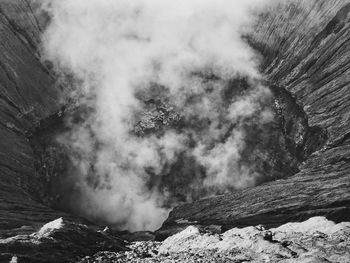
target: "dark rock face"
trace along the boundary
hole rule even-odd
[[[41,26],[33,12],[35,6],[25,1],[0,1],[0,31],[1,43],[0,47],[2,56],[0,63],[0,154],[1,194],[0,211],[1,217],[0,222],[2,235],[6,230],[28,225],[34,225],[46,222],[59,217],[58,213],[34,201],[33,197],[41,187],[34,166],[34,154],[28,142],[28,134],[35,130],[42,120],[58,111],[60,106],[58,90],[54,88],[55,79],[43,65],[38,57],[36,48],[40,42]]]
[[[275,106],[281,129],[284,135],[286,142],[286,147],[291,154],[293,156],[300,162],[305,161],[309,155],[323,147],[327,139],[327,134],[326,130],[319,127],[309,127],[307,116],[300,105],[298,104],[293,95],[283,88],[272,86],[271,88],[274,94]]]
[[[70,257],[93,253],[104,247],[109,249],[118,250],[123,248],[123,244],[117,237],[108,237],[100,233],[95,229],[80,225],[84,220],[49,208],[46,204],[50,203],[48,192],[49,185],[52,180],[43,176],[52,177],[52,170],[58,170],[60,159],[59,153],[49,148],[38,149],[49,140],[43,135],[51,133],[46,131],[52,129],[62,113],[61,90],[55,83],[55,78],[40,60],[38,49],[45,16],[39,15],[38,6],[33,1],[19,0],[5,0],[0,2],[0,100],[0,240],[0,262],[7,261],[14,255],[18,255],[18,259],[24,258],[24,262],[67,262]],[[64,228],[43,241],[32,235],[44,224],[62,216],[67,220]],[[47,159],[40,162],[39,153],[47,152],[42,157]],[[112,243],[113,247],[108,246]]]
[[[287,138],[287,133],[292,134],[295,129],[287,128],[285,132],[280,127],[285,118],[292,118],[285,126],[293,122],[294,118],[299,118],[304,126],[307,126],[307,121],[302,112],[298,107],[298,113],[290,114],[294,109],[286,109],[278,108],[286,106],[292,108],[296,103],[283,102],[274,104],[274,100],[284,100],[287,95],[276,92],[275,99],[265,98],[257,103],[260,110],[248,117],[233,121],[227,125],[228,120],[217,120],[224,131],[221,141],[211,143],[225,142],[232,135],[233,131],[239,127],[244,131],[245,136],[244,140],[245,146],[240,155],[240,166],[247,167],[256,174],[256,184],[290,176],[298,172],[298,165],[302,160],[295,153],[297,147],[304,149],[305,141],[301,140],[300,145],[295,146],[293,138]],[[162,135],[165,130],[174,130],[181,134],[205,134],[209,129],[212,119],[195,116],[186,116],[182,114],[182,110],[171,105],[168,101],[172,101],[164,93],[165,88],[160,89],[155,85],[145,92],[136,95],[141,102],[145,110],[138,113],[134,133],[138,136],[146,137],[150,135]],[[203,181],[207,177],[206,170],[189,151],[197,145],[195,140],[189,140],[188,151],[181,152],[174,163],[167,164],[159,176],[157,182],[161,191],[166,190],[170,196],[166,205],[172,207],[176,204],[190,202],[211,195],[224,193],[236,189],[233,187],[228,189],[203,186]],[[207,89],[204,95],[215,100],[219,98],[223,105],[218,105],[223,111],[229,107],[230,103],[252,92],[252,88],[246,79],[238,77],[222,84],[223,88],[218,92],[214,89]],[[222,81],[217,76],[200,74],[202,81],[213,85],[218,81]],[[273,120],[263,123],[260,112],[264,110],[270,112],[273,116]],[[192,95],[185,104],[196,104],[202,94],[198,96]]]
[[[56,137],[70,131],[66,124],[83,125],[81,119],[93,113],[93,109],[81,106],[76,107],[69,107],[41,121],[40,126],[30,135],[29,140],[36,157],[35,167],[43,185],[40,195],[40,200],[51,207],[68,212],[77,213],[76,203],[81,197],[78,187],[74,188],[77,178],[77,173],[70,157],[76,154],[66,145],[57,143]],[[257,174],[256,178],[257,184],[290,176],[298,172],[298,165],[301,161],[292,154],[287,148],[288,143],[280,126],[280,120],[276,118],[263,124],[259,110],[251,116],[226,125],[225,121],[221,121],[223,128],[223,142],[230,137],[236,126],[242,125],[246,136],[244,149],[241,153],[240,165],[248,167]],[[209,187],[203,184],[206,177],[206,168],[197,161],[190,151],[196,145],[196,141],[189,139],[188,148],[184,150],[176,157],[176,161],[167,163],[159,174],[153,173],[151,169],[147,171],[151,179],[148,188],[158,187],[161,192],[165,191],[169,194],[163,205],[169,207],[195,200],[210,195],[221,194],[235,189]],[[181,134],[198,133],[206,133],[210,124],[210,119],[202,118],[186,117],[179,108],[171,105],[164,88],[160,89],[155,85],[136,95],[143,107],[135,113],[133,134],[140,137],[155,136],[161,136],[167,130],[175,131]],[[219,95],[224,105],[222,110],[227,108],[231,100],[238,99],[248,93],[252,88],[245,79],[238,78],[230,81],[224,85]],[[267,110],[279,117],[278,109],[273,103],[273,98],[265,98],[259,105],[262,110]],[[94,170],[94,163],[90,162],[89,185],[93,188],[98,187],[100,181]],[[218,95],[209,89],[206,94],[208,97]],[[211,76],[211,81],[215,82],[219,79]],[[200,100],[194,96],[188,100]],[[203,76],[208,82],[210,77]],[[102,217],[100,223],[104,223]]]
[[[290,221],[299,221],[315,215],[324,215],[335,221],[350,220],[350,182],[349,178],[350,166],[348,155],[350,146],[349,137],[350,113],[349,92],[349,56],[350,46],[348,42],[350,28],[349,17],[349,1],[313,1],[291,1],[281,3],[261,16],[255,30],[247,39],[263,56],[262,68],[275,92],[282,128],[291,151],[297,158],[303,162],[300,166],[300,172],[292,177],[230,194],[206,199],[175,208],[157,234],[160,239],[173,233],[194,222],[199,225],[219,225],[224,230],[236,226],[246,226],[259,223],[274,226]]]

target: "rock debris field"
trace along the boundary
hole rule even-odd
[[[82,263],[133,262],[169,262],[189,263],[196,262],[283,262],[289,263],[300,262],[306,263],[337,262],[348,263],[350,258],[350,222],[336,224],[323,217],[314,217],[302,223],[288,223],[277,228],[267,230],[262,226],[254,226],[243,228],[234,228],[222,234],[204,233],[194,226],[190,226],[183,231],[168,238],[162,242],[149,241],[135,242],[128,245],[131,251],[115,252],[99,252],[93,256],[87,256],[78,261]]]

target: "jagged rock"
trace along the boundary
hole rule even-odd
[[[298,165],[303,159],[302,153],[296,154],[296,147],[303,149],[305,140],[301,140],[300,145],[293,145],[294,140],[287,138],[287,131],[280,130],[280,123],[287,118],[300,119],[303,125],[308,126],[302,110],[298,108],[288,94],[276,91],[275,100],[285,100],[277,105],[290,106],[286,109],[282,109],[273,104],[273,100],[269,99],[259,102],[259,108],[277,116],[281,116],[281,120],[275,119],[262,124],[259,120],[261,116],[259,110],[249,118],[235,122],[230,123],[223,134],[225,134],[221,140],[227,139],[240,121],[245,134],[244,142],[245,146],[241,153],[240,165],[247,167],[256,174],[256,184],[290,176],[298,172]],[[200,134],[207,131],[211,121],[206,118],[198,118],[194,116],[182,116],[184,110],[171,105],[168,101],[170,100],[164,92],[167,88],[160,89],[156,85],[136,95],[145,110],[137,114],[138,121],[135,126],[133,131],[136,135],[144,137],[161,135],[167,130],[175,131],[184,134],[194,130]],[[163,191],[167,191],[169,197],[166,203],[171,207],[175,204],[196,200],[205,196],[222,193],[231,190],[212,187],[202,186],[202,182],[206,177],[206,169],[191,155],[190,151],[182,151],[177,157],[176,161],[167,165],[159,178],[159,188]],[[221,85],[220,95],[215,94],[214,89],[208,89],[206,95],[209,99],[219,95],[222,102],[221,110],[225,112],[225,108],[231,102],[250,92],[252,86],[243,78],[237,77]],[[216,77],[203,75],[201,80],[214,85],[216,81],[223,81]],[[191,141],[191,136],[187,136],[189,148],[196,146],[195,140]],[[227,121],[219,121],[220,125],[225,126]],[[190,101],[195,99],[191,97]]]
[[[109,234],[103,231],[96,231],[83,224],[79,224],[59,218],[42,226],[38,231],[31,234],[19,235],[3,239],[0,239],[0,260],[9,262],[12,258],[16,258],[18,262],[71,262],[77,259],[78,256],[93,254],[100,250],[118,251],[125,250],[125,242],[118,237]]]
[[[142,113],[140,120],[135,126],[134,131],[136,134],[140,136],[151,133],[159,132],[163,129],[169,127],[174,127],[180,121],[181,117],[179,113],[171,106],[167,104],[160,102],[149,102],[148,100],[147,104],[153,104],[153,109]]]
[[[181,232],[168,238],[161,243],[157,242],[136,242],[129,246],[131,251],[114,253],[106,252],[100,252],[92,257],[84,258],[79,262],[177,262],[185,263],[190,262],[288,262],[348,262],[350,255],[350,223],[344,223],[336,224],[323,217],[315,217],[301,223],[289,223],[268,231],[261,228],[261,226],[256,227],[236,228],[231,229],[222,234],[204,233],[194,226],[190,226]]]

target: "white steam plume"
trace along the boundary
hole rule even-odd
[[[260,75],[257,69],[257,56],[242,38],[255,21],[255,13],[260,11],[268,1],[257,0],[55,0],[44,2],[43,7],[49,12],[52,18],[43,38],[43,43],[45,58],[53,62],[58,70],[69,72],[79,81],[79,103],[93,110],[79,125],[72,125],[72,131],[60,139],[72,149],[72,159],[77,170],[77,183],[82,195],[76,208],[91,218],[102,218],[108,222],[130,230],[157,229],[167,216],[168,210],[163,205],[169,194],[155,185],[149,186],[151,175],[146,171],[151,169],[154,174],[160,174],[166,165],[175,162],[178,155],[184,151],[190,152],[208,172],[202,186],[229,187],[239,188],[254,185],[255,173],[239,165],[240,152],[244,147],[244,132],[239,123],[260,111],[259,103],[269,92],[259,84]],[[208,119],[210,124],[199,132],[189,127],[181,131],[169,130],[161,135],[137,136],[132,133],[135,122],[135,115],[143,110],[142,102],[134,95],[150,88],[154,84],[163,89],[171,105],[175,106],[187,120],[195,116],[199,119]],[[237,77],[244,77],[253,88],[249,93],[224,107],[220,95],[228,80]],[[228,137],[224,138],[229,129],[229,123],[238,123]],[[215,75],[215,80],[203,81],[203,75]],[[188,147],[189,136],[195,141],[195,147]],[[188,97],[196,97],[197,101],[189,104]],[[265,122],[270,112],[262,112]],[[91,177],[98,182],[91,184]]]

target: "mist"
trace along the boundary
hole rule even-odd
[[[161,225],[176,202],[172,195],[171,185],[164,186],[164,177],[181,158],[189,158],[203,171],[191,181],[187,201],[194,199],[190,192],[200,192],[201,197],[256,185],[259,174],[251,167],[241,163],[241,154],[246,145],[244,123],[253,120],[262,125],[271,121],[274,115],[263,105],[270,99],[271,93],[263,84],[263,77],[259,72],[259,57],[242,37],[250,31],[256,21],[258,14],[271,2],[267,0],[188,0],[179,1],[158,0],[55,0],[43,2],[42,7],[52,17],[43,37],[43,49],[44,59],[52,63],[58,76],[70,75],[73,79],[69,85],[65,99],[69,98],[83,111],[78,122],[72,116],[68,116],[66,121],[70,131],[60,135],[58,140],[69,149],[71,160],[73,164],[74,188],[79,193],[73,205],[75,210],[86,217],[133,231],[140,230],[155,230]],[[157,103],[178,113],[172,120],[178,125],[168,126],[158,132],[138,134],[135,129],[138,123],[148,121],[151,110],[158,109]],[[241,79],[248,88],[242,91],[229,84],[234,79]]]

